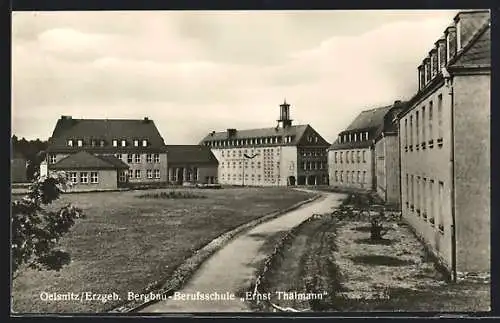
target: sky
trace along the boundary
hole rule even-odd
[[[210,131],[224,131],[228,128],[240,129],[274,127],[279,115],[279,106],[286,97],[294,124],[309,124],[331,143],[344,128],[363,110],[390,104],[397,100],[409,99],[417,90],[417,67],[456,15],[457,10],[335,11],[161,11],[12,12],[12,133],[21,138],[47,140],[51,135],[57,119],[64,115],[80,118],[153,119],[167,144],[196,144]]]

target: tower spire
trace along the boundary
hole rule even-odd
[[[280,118],[277,120],[279,125],[281,123],[282,128],[285,128],[291,126],[292,122],[292,119],[290,119],[290,105],[286,102],[286,98],[285,97],[283,104],[280,105]]]

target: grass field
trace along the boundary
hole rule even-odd
[[[184,189],[207,198],[182,199],[138,198],[144,191],[73,194],[64,195],[58,202],[59,205],[70,202],[83,209],[87,217],[78,221],[71,231],[63,240],[61,244],[71,254],[72,263],[58,272],[50,271],[37,272],[30,270],[23,271],[13,284],[12,297],[12,311],[20,313],[100,312],[112,307],[121,301],[100,302],[96,300],[87,302],[69,301],[49,301],[41,299],[42,293],[117,293],[124,301],[128,292],[141,293],[149,284],[166,279],[179,265],[195,251],[219,235],[249,221],[290,206],[311,197],[313,194],[282,188],[228,188],[216,190],[204,190]],[[159,193],[166,190],[152,190],[147,193]]]

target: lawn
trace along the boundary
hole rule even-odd
[[[165,281],[174,270],[195,251],[223,233],[252,220],[310,198],[313,194],[284,188],[228,188],[216,190],[181,189],[203,198],[160,198],[169,194],[160,194],[168,190],[160,190],[73,194],[63,195],[58,204],[70,202],[83,209],[87,217],[77,222],[70,233],[60,243],[71,255],[73,261],[59,272],[24,270],[13,283],[12,298],[12,311],[22,313],[101,312],[122,303],[128,292],[141,293],[148,285],[158,281]],[[115,292],[121,297],[120,301],[101,302],[55,301],[41,300],[41,294],[45,292],[52,293],[74,293],[89,292],[106,294]],[[147,193],[154,193],[149,197],[138,197]]]
[[[432,260],[426,253],[422,245],[404,223],[394,219],[385,224],[391,228],[382,241],[374,241],[370,239],[370,225],[365,219],[345,219],[340,221],[334,216],[329,215],[305,222],[298,227],[293,236],[283,247],[274,264],[263,279],[261,293],[270,292],[272,296],[277,291],[292,291],[319,294],[326,292],[321,300],[284,300],[274,296],[270,302],[281,307],[291,307],[297,310],[316,311],[419,311],[442,312],[489,311],[490,305],[490,284],[477,282],[448,283],[441,273],[436,269]],[[269,311],[273,309],[270,303],[264,302],[255,307],[255,311]]]

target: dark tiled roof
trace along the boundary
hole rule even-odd
[[[290,135],[295,137],[292,142],[287,145],[297,145],[305,132],[310,125],[295,125],[284,128],[280,127],[272,128],[250,129],[246,130],[237,130],[233,136],[229,137],[227,131],[223,132],[217,132],[208,134],[202,141],[202,143],[208,141],[216,140],[237,139],[245,139],[265,137],[278,136],[285,136]]]
[[[74,154],[72,154],[56,163],[57,164],[50,165],[50,169],[70,170],[68,169],[119,169],[128,168],[128,165],[127,165],[113,156],[96,156],[85,151],[81,151]]]
[[[357,132],[369,132],[369,139],[360,141],[351,141],[340,143],[338,137],[329,149],[337,150],[341,149],[368,148],[373,144],[373,139],[377,138],[383,131],[392,131],[393,120],[399,111],[405,109],[407,103],[404,102],[394,104],[373,109],[362,111],[346,129],[338,134],[340,135]],[[397,111],[394,113],[389,113],[392,111]]]
[[[488,20],[480,27],[471,39],[469,43],[465,45],[461,53],[459,53],[455,60],[450,64],[449,68],[460,67],[465,67],[482,65],[487,66],[491,65],[491,35],[490,20]]]
[[[211,151],[212,150],[208,147],[200,145],[167,145],[166,148],[167,156],[167,160],[169,164],[180,163],[192,163],[209,164],[218,165],[218,161]]]
[[[83,147],[76,147],[76,141],[73,147],[67,146],[67,140],[71,139],[75,140],[82,139],[84,142],[84,149],[89,151],[98,153],[123,151],[122,152],[142,150],[147,151],[161,151],[164,147],[164,141],[152,120],[103,119],[74,119],[64,117],[58,120],[49,143],[48,152],[72,152],[81,150]],[[148,139],[148,147],[133,147],[133,141],[133,140],[139,140]],[[127,147],[113,147],[111,142],[115,139],[127,141]],[[99,141],[104,139],[105,143],[105,147],[94,147],[90,146],[92,139]]]

